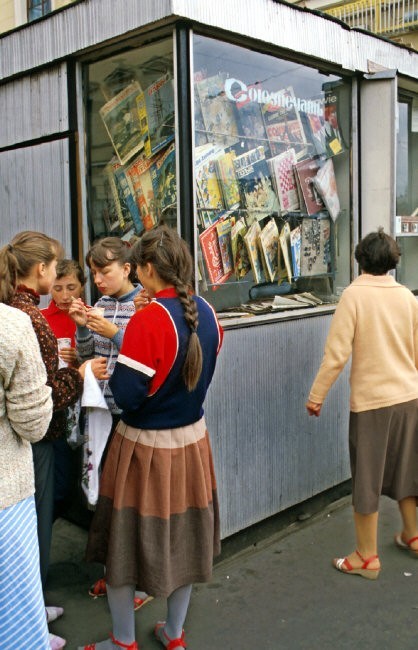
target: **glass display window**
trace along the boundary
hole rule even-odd
[[[119,236],[128,241],[161,222],[175,227],[177,223],[177,205],[174,80],[173,59],[173,42],[171,38],[125,52],[85,65],[87,153],[88,183],[88,214],[89,234],[91,241],[104,236],[112,235]]]
[[[194,150],[196,208],[196,241],[199,292],[219,311],[241,306],[255,313],[266,310],[316,305],[336,301],[339,293],[351,281],[351,196],[350,187],[351,107],[351,83],[336,75],[207,37],[195,34],[193,38]]]
[[[401,252],[401,257],[397,272],[397,280],[418,294],[418,266],[416,261],[418,257],[418,97],[408,96],[400,96],[398,103],[398,114],[396,140],[397,145],[396,170],[396,207],[395,232]]]

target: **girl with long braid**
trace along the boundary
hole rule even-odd
[[[186,647],[183,627],[194,582],[206,582],[211,578],[213,557],[220,552],[218,501],[210,444],[203,414],[203,403],[213,375],[223,333],[212,307],[201,298],[192,294],[193,261],[186,244],[173,229],[162,226],[144,234],[133,248],[132,262],[137,265],[138,277],[151,300],[130,319],[110,384],[115,399],[122,411],[121,420],[112,439],[102,474],[99,499],[89,535],[87,559],[106,564],[107,593],[113,624],[113,632],[109,640],[85,646],[83,650],[137,649],[132,602],[135,586],[151,595],[167,597],[167,620],[156,624],[155,635],[164,647],[173,650]]]

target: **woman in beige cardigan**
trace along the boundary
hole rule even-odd
[[[403,524],[402,532],[395,534],[395,545],[418,558],[418,533],[416,507],[418,488],[418,302],[407,288],[397,283],[388,272],[396,267],[400,254],[396,241],[380,230],[366,236],[356,247],[355,254],[361,273],[343,293],[332,320],[321,365],[311,389],[306,407],[310,415],[319,416],[327,393],[351,356],[349,446],[353,485],[352,492],[357,549],[346,557],[332,560],[335,568],[345,573],[376,579],[381,567],[377,551],[378,504],[381,493],[398,502]]]

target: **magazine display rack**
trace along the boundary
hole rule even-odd
[[[201,288],[216,290],[223,285],[249,280],[250,285],[262,285],[264,292],[279,294],[278,286],[288,287],[287,291],[297,291],[302,280],[308,278],[333,278],[335,269],[334,252],[334,230],[341,210],[333,159],[348,149],[338,122],[338,97],[326,87],[320,100],[312,101],[302,108],[291,85],[263,101],[233,101],[234,83],[225,72],[208,78],[201,73],[195,76],[194,90],[195,128],[195,173],[198,239],[201,251],[199,269]],[[257,89],[255,84],[252,97],[256,96]]]

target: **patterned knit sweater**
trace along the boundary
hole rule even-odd
[[[34,493],[33,465],[31,443],[40,440],[44,435],[48,427],[52,413],[51,388],[46,386],[47,375],[41,357],[38,343],[29,318],[25,313],[0,303],[0,318],[2,325],[0,344],[0,510],[16,504]]]
[[[91,331],[86,327],[77,326],[76,336],[77,352],[79,359],[83,361],[97,357],[105,357],[107,360],[107,369],[110,376],[113,372],[122,343],[126,327],[135,310],[133,299],[142,288],[140,285],[135,287],[132,291],[118,298],[110,296],[102,296],[94,305],[98,307],[105,307],[104,317],[111,322],[118,326],[118,331],[112,339],[109,339]],[[99,382],[110,411],[114,414],[119,414],[121,411],[116,405],[113,395],[107,381]]]
[[[83,380],[78,370],[71,368],[59,368],[58,350],[56,337],[38,307],[40,296],[32,290],[20,284],[11,305],[21,310],[29,315],[38,340],[42,358],[47,372],[47,383],[52,389],[52,396],[54,407],[54,412],[46,438],[55,440],[65,434],[67,424],[67,407],[75,403],[81,395],[83,388]]]

